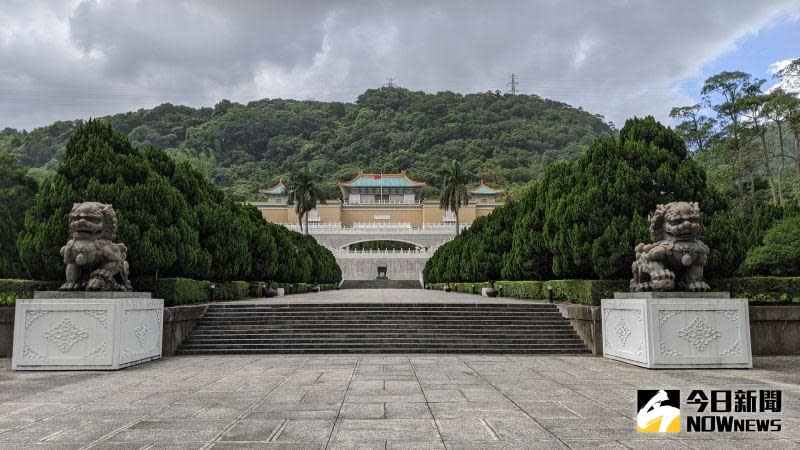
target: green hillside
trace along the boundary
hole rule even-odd
[[[353,177],[358,170],[394,172],[405,168],[411,177],[429,182],[427,196],[437,196],[436,170],[444,160],[459,159],[474,178],[512,191],[533,180],[553,161],[577,158],[597,137],[610,138],[613,130],[602,118],[565,104],[531,95],[506,95],[494,92],[463,95],[450,92],[429,94],[398,88],[369,89],[353,103],[263,99],[243,105],[224,100],[213,107],[193,108],[168,104],[102,118],[115,129],[127,135],[134,146],[154,146],[162,148],[179,160],[188,160],[216,184],[235,198],[254,199],[258,188],[267,187],[306,165],[323,175],[329,195],[336,195],[335,182]],[[29,132],[6,129],[0,132],[0,148],[18,155],[22,164],[32,168],[31,174],[40,178],[48,176],[63,158],[66,141],[82,120],[55,123]]]

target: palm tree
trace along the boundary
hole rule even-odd
[[[318,203],[325,204],[325,200],[323,192],[319,185],[321,177],[305,168],[301,170],[289,179],[289,204],[294,204],[301,230],[303,232],[303,223],[305,220],[305,228],[304,233],[308,235],[308,213],[316,208]]]
[[[469,194],[466,186],[469,180],[469,176],[462,168],[460,164],[457,160],[453,160],[451,164],[446,164],[440,171],[443,181],[442,189],[440,199],[440,208],[447,210],[453,211],[455,217],[456,235],[460,233],[459,211],[462,206],[466,206],[469,198]]]

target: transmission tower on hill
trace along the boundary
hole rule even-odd
[[[518,81],[514,73],[513,72],[510,76],[510,81],[506,85],[510,87],[510,90],[507,92],[512,95],[516,95],[518,92]]]
[[[382,86],[385,87],[392,88],[396,87],[396,83],[395,85],[394,80],[392,77],[390,77],[386,80],[388,81]]]

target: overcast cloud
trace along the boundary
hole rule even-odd
[[[30,128],[58,120],[106,115],[169,102],[195,106],[212,105],[223,98],[243,102],[266,97],[353,101],[360,92],[394,78],[397,84],[414,90],[471,92],[504,89],[510,72],[518,74],[521,91],[571,103],[621,124],[628,116],[652,114],[664,120],[671,106],[692,102],[678,87],[679,80],[697,74],[701,66],[730,49],[738,39],[790,14],[798,20],[797,0],[754,1],[574,0],[504,1],[237,1],[101,0],[67,1],[0,0],[0,127]]]

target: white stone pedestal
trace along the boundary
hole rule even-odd
[[[615,299],[602,299],[603,353],[605,357],[648,368],[752,368],[748,303],[747,299],[731,299],[728,292],[708,292],[700,293],[678,292],[643,292],[639,293],[615,293]]]
[[[150,299],[150,293],[138,292],[67,292],[47,291],[34,293],[34,299],[18,299],[16,303],[12,363],[12,368],[16,370],[115,370],[161,357],[162,345],[163,299]]]

